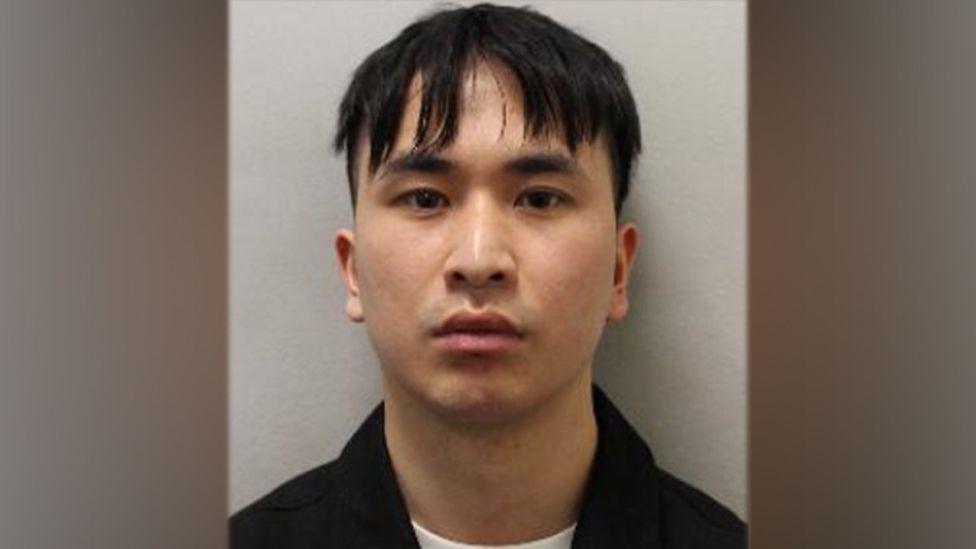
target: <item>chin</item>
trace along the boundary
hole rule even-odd
[[[435,383],[431,379],[417,380],[408,390],[417,404],[446,423],[487,424],[510,421],[522,416],[532,405],[531,391],[510,380],[460,377],[451,376],[447,379],[442,379]]]
[[[470,382],[468,383],[454,383],[428,395],[429,403],[437,414],[447,420],[465,423],[489,423],[506,420],[517,414],[521,399],[509,389],[481,382]]]
[[[545,368],[534,370],[513,362],[502,364],[482,364],[468,363],[434,367],[424,367],[431,362],[401,364],[385,370],[391,390],[402,395],[402,400],[445,423],[492,425],[517,422],[530,416],[565,392],[578,378],[579,372],[560,372]],[[543,370],[550,374],[543,376]]]
[[[503,378],[499,379],[485,378],[475,379],[463,378],[452,379],[436,386],[428,385],[421,389],[423,402],[436,415],[446,422],[484,426],[514,423],[531,416],[559,393],[559,385],[538,384],[539,380]]]

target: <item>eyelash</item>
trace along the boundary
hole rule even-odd
[[[531,208],[534,209],[540,209],[547,210],[565,204],[568,200],[561,194],[553,191],[542,189],[534,189],[525,192],[519,196],[519,200],[525,197],[536,196],[544,196],[549,198],[551,206],[543,208]]]
[[[446,202],[446,196],[438,191],[427,188],[418,188],[410,191],[401,196],[399,200],[405,203],[414,210],[419,211],[426,211],[430,208],[419,208],[412,200],[424,194],[429,195],[434,198],[441,200],[442,202]]]
[[[446,195],[436,190],[428,188],[418,188],[410,191],[401,196],[399,200],[409,206],[416,211],[431,211],[433,208],[424,208],[417,206],[413,200],[423,195],[439,200],[443,203],[447,201]],[[534,196],[543,196],[547,197],[549,206],[540,208],[529,208],[535,210],[548,210],[567,203],[568,199],[560,193],[546,189],[533,189],[520,194],[517,200],[517,204],[524,198]]]

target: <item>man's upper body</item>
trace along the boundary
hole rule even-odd
[[[231,525],[231,549],[375,548],[436,549],[439,536],[418,524],[412,524],[386,449],[384,430],[384,412],[382,404],[375,410],[349,442],[338,459],[295,478],[234,515]],[[551,545],[526,544],[527,549],[554,549],[740,549],[746,546],[745,525],[731,512],[711,498],[656,467],[651,451],[608,399],[595,385],[592,398],[599,431],[599,441],[577,521],[568,530],[550,537]],[[442,547],[484,547],[480,545],[454,544]]]
[[[335,463],[303,477],[235,519],[234,547],[414,547],[416,543],[410,520],[436,536],[466,543],[499,546],[546,538],[575,526],[572,537],[577,547],[696,547],[733,547],[742,540],[741,525],[705,497],[655,469],[647,448],[606,401],[592,393],[592,361],[606,323],[623,320],[628,310],[627,289],[640,235],[635,224],[619,220],[640,138],[638,114],[622,69],[604,50],[541,14],[520,8],[481,5],[440,11],[413,24],[366,59],[356,72],[340,108],[337,149],[345,148],[356,227],[336,233],[335,248],[347,292],[346,315],[364,326],[381,365],[384,402]]]

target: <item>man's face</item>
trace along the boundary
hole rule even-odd
[[[607,320],[620,320],[627,311],[626,284],[639,237],[632,223],[616,228],[611,166],[604,141],[581,145],[573,156],[559,135],[525,140],[520,93],[513,75],[501,65],[481,63],[470,71],[461,91],[462,107],[456,140],[443,150],[421,154],[411,150],[419,112],[419,79],[415,79],[406,103],[400,131],[388,160],[372,175],[367,168],[368,144],[361,140],[357,170],[359,177],[355,233],[340,230],[335,242],[348,292],[347,314],[355,321],[364,321],[381,363],[387,396],[405,400],[446,418],[462,421],[502,421],[527,414],[590,380],[593,354]]]

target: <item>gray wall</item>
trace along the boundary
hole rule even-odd
[[[432,5],[428,3],[279,2],[235,2],[231,4],[231,128],[230,510],[235,510],[299,472],[332,458],[380,397],[378,365],[361,327],[348,324],[343,313],[344,294],[330,245],[334,231],[351,223],[342,158],[331,156],[329,146],[338,101],[351,72],[363,57]],[[537,8],[600,43],[626,66],[640,108],[646,147],[625,216],[637,221],[644,235],[632,289],[634,301],[628,321],[607,331],[595,363],[596,378],[650,443],[661,464],[746,516],[745,230],[745,4],[740,2],[535,2]]]

